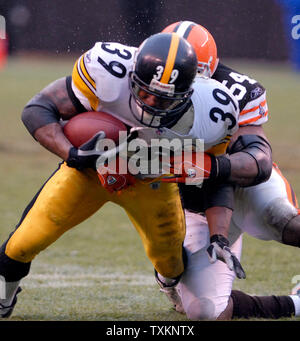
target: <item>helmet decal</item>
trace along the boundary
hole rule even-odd
[[[165,93],[170,96],[174,95],[175,89],[175,88],[174,84],[168,84],[162,83],[153,78],[150,84],[149,89],[152,91],[159,91],[163,93]]]
[[[162,65],[158,65],[156,69],[157,73],[153,75],[153,79],[160,81],[162,77],[162,75],[164,71],[164,67]],[[179,70],[175,69],[173,69],[170,78],[169,83],[171,84],[175,82],[179,74]]]

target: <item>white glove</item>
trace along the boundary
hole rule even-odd
[[[231,251],[229,247],[229,240],[222,235],[217,234],[210,237],[210,245],[207,249],[207,253],[210,261],[212,263],[216,262],[216,260],[220,260],[227,264],[227,265],[230,270],[235,272],[236,276],[240,279],[245,279],[246,275],[239,261],[235,255]]]

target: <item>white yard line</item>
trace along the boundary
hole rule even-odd
[[[48,273],[38,273],[37,269],[22,280],[22,284],[28,288],[42,288],[48,287],[52,288],[69,287],[89,287],[101,284],[101,286],[123,285],[132,286],[151,286],[155,284],[155,279],[151,274],[145,275],[139,273],[127,274],[120,272],[113,272],[110,270],[104,271],[103,267],[100,271],[93,268],[84,268],[71,266],[69,267],[65,265],[61,267],[56,267],[52,269],[47,264]],[[44,272],[44,269],[40,272]]]

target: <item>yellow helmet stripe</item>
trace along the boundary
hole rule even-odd
[[[174,33],[172,33],[172,37],[168,54],[164,71],[160,81],[162,83],[168,84],[172,73],[176,58],[179,44],[180,40],[180,36],[178,34]]]

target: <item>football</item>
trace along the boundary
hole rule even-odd
[[[109,114],[104,112],[86,112],[77,115],[72,118],[65,124],[63,129],[65,135],[68,139],[75,147],[79,147],[93,137],[96,133],[100,131],[104,131],[106,135],[106,138],[114,140],[116,143],[119,139],[119,131],[127,131],[125,124],[116,118]]]

